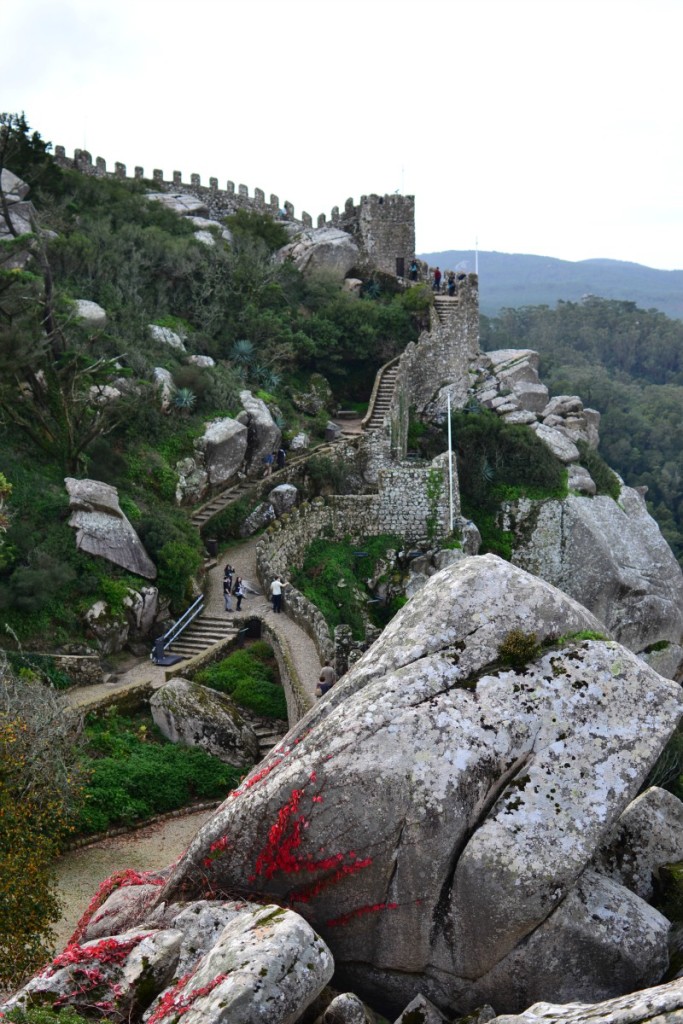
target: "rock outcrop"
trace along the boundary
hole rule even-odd
[[[683,574],[672,552],[648,511],[642,494],[623,485],[618,503],[605,494],[592,497],[570,495],[564,500],[535,501],[522,499],[504,504],[500,524],[514,534],[512,562],[561,589],[594,613],[620,642],[638,653],[663,640],[678,645],[683,635]]]
[[[195,450],[201,454],[210,485],[218,487],[227,482],[240,468],[246,455],[248,439],[248,429],[241,423],[229,417],[223,417],[207,423],[203,435],[195,443]]]
[[[264,469],[264,456],[276,452],[280,445],[282,436],[281,431],[275,422],[265,402],[255,396],[248,390],[240,391],[240,400],[245,413],[239,415],[240,421],[246,424],[248,431],[248,473],[253,476],[262,474]]]
[[[200,747],[222,761],[237,767],[250,767],[258,760],[259,746],[257,737],[250,725],[243,719],[236,705],[227,695],[182,678],[175,678],[156,690],[150,701],[152,716],[159,729],[171,742]]]
[[[567,595],[493,556],[466,559],[432,577],[339,684],[290,733],[282,746],[242,784],[198,835],[160,894],[159,900],[201,896],[207,888],[258,893],[301,910],[332,948],[340,978],[358,993],[368,992],[400,1010],[419,990],[443,1010],[464,1012],[485,1002],[514,1013],[540,998],[599,1000],[657,982],[667,964],[668,921],[596,860],[634,798],[676,723],[683,707],[680,688],[656,675],[630,652],[612,641],[566,640],[542,651],[527,643],[528,663],[512,670],[501,659],[516,629],[544,644],[583,630],[600,631],[602,624]]]
[[[337,279],[341,282],[358,263],[361,255],[357,245],[349,233],[339,228],[329,227],[303,229],[293,241],[278,251],[275,258],[282,262],[291,261],[306,277],[321,274]]]
[[[238,1020],[243,1024],[294,1024],[332,977],[333,961],[328,948],[299,915],[272,905],[202,902],[184,906],[168,906],[138,929],[68,947],[3,1006],[3,1011],[48,1002],[56,1008],[66,1005],[117,1020],[139,1020],[142,1014],[150,1024],[187,1015],[187,1020],[227,1024]],[[99,916],[108,917],[106,903]],[[117,893],[135,893],[130,887]]]
[[[137,575],[150,579],[156,578],[157,572],[156,567],[149,557],[132,525],[119,507],[117,488],[99,481],[85,479],[65,478],[65,484],[69,495],[72,514],[68,522],[76,531],[76,544],[79,549],[118,565]]]

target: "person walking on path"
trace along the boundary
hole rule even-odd
[[[321,669],[319,680],[315,693],[318,698],[322,696],[330,690],[337,680],[337,676],[335,671],[328,659]]]
[[[273,466],[274,460],[274,456],[272,452],[269,452],[263,459],[265,468],[264,469],[264,477],[269,477],[272,473]]]
[[[273,610],[276,613],[281,613],[282,607],[282,589],[288,585],[285,581],[283,581],[281,576],[277,576],[271,583],[270,588]]]
[[[241,612],[241,603],[244,596],[244,590],[242,578],[238,576],[236,577],[232,592],[237,602],[236,612]]]
[[[442,275],[439,267],[437,266],[434,272],[433,277],[433,290],[438,293],[440,292],[441,282]]]

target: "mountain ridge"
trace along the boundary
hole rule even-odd
[[[478,255],[471,249],[421,253],[420,257],[432,266],[439,265],[442,270],[459,267],[472,272],[478,259],[480,299],[480,310],[484,315],[495,316],[503,309],[531,305],[554,305],[559,301],[579,301],[588,295],[633,302],[645,309],[655,308],[676,319],[683,319],[683,270],[659,270],[641,264],[604,258],[595,258],[573,262],[547,256],[480,251]]]

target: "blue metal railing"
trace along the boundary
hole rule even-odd
[[[200,595],[191,606],[189,606],[183,614],[164,635],[156,640],[152,651],[150,657],[155,664],[159,664],[164,657],[167,649],[174,641],[179,638],[184,631],[197,616],[200,615],[204,607],[204,595]]]

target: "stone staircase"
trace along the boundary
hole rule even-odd
[[[442,325],[447,326],[452,322],[453,316],[456,312],[459,305],[459,301],[457,296],[450,296],[438,294],[434,296],[434,308],[439,321]]]
[[[384,418],[390,407],[395,388],[398,369],[398,360],[392,363],[382,368],[379,372],[381,376],[373,394],[373,399],[369,414],[364,421],[364,430],[370,430],[382,429]]]
[[[192,525],[199,530],[212,518],[227,507],[236,502],[255,487],[253,482],[239,481],[238,483],[230,486],[217,494],[208,502],[192,513],[191,518]]]
[[[259,750],[260,758],[263,759],[275,747],[279,745],[286,733],[275,727],[262,723],[255,723],[252,727],[257,737],[259,744]]]
[[[237,635],[238,631],[231,619],[205,615],[201,615],[195,619],[167,649],[167,654],[179,656],[185,660],[203,652],[208,648],[219,642]]]

